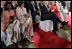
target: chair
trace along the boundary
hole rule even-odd
[[[46,32],[53,30],[53,22],[50,20],[46,20],[44,21],[40,21],[39,28]]]
[[[40,21],[40,17],[41,16],[37,15],[35,17],[35,23],[39,23]]]

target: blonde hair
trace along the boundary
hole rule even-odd
[[[51,4],[55,3],[55,1],[51,1]]]

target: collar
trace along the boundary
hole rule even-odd
[[[12,3],[13,6],[16,6],[14,5],[16,4]]]

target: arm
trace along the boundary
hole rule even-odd
[[[20,20],[21,22],[21,16],[19,10],[16,10],[16,15],[19,21]]]
[[[30,14],[28,14],[26,9],[25,7],[24,14],[25,18],[26,17],[30,16]]]
[[[45,9],[44,5],[40,5],[40,8],[41,14],[48,14],[48,12],[44,12],[44,8]]]
[[[51,12],[54,12],[56,8],[57,7],[52,8],[54,7],[50,6]]]
[[[2,23],[5,19],[4,18],[4,12],[3,11],[1,17],[1,21]]]
[[[50,7],[49,6],[48,13],[50,11]]]

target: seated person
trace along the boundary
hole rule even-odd
[[[31,41],[29,42],[33,42],[35,41],[31,40],[31,33],[33,25],[32,22],[32,18],[29,18],[30,14],[27,13],[26,8],[24,8],[24,3],[20,1],[18,3],[19,7],[17,7],[16,12],[16,14],[21,26],[23,26],[21,25],[25,26],[25,30],[27,33],[26,34],[27,40]]]
[[[56,14],[52,13],[49,6],[49,2],[47,1],[45,1],[40,4],[41,16],[41,21],[50,20],[54,21],[53,22],[54,27],[52,28],[54,28],[53,32],[56,36],[57,35],[56,32],[57,26],[57,22],[60,22],[62,25],[63,26],[68,24],[68,22],[63,21],[63,22],[58,18]]]
[[[60,19],[62,18],[58,15],[58,11],[57,6],[56,6],[54,1],[52,1],[52,5],[50,7],[51,11],[55,14],[56,14],[59,19]],[[57,25],[58,27],[58,31],[60,31],[59,23],[60,25],[59,21]]]
[[[35,17],[36,15],[40,15],[40,12],[37,6],[34,2],[35,1],[30,1],[30,9],[32,17],[33,24],[33,28],[35,28]]]
[[[11,26],[10,29],[12,29],[13,33],[12,38],[12,42],[14,42],[14,39],[16,36],[18,47],[22,48],[20,47],[22,47],[20,43],[21,38],[20,33],[19,31],[18,33],[19,29],[19,21],[16,19],[14,10],[11,9],[11,4],[10,3],[6,3],[5,8],[5,9],[2,14],[1,21],[2,19],[2,32],[4,32],[7,36],[6,31],[6,29],[10,26]]]

